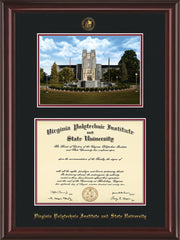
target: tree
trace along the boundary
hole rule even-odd
[[[121,64],[120,62],[120,74],[121,82],[124,82],[128,80],[128,74],[127,70],[126,65],[123,60]]]
[[[50,81],[52,83],[59,83],[59,78],[57,69],[57,65],[55,61],[51,68],[51,72]]]
[[[138,73],[138,78],[139,80],[140,66],[140,61],[138,59],[136,54],[134,50],[126,50],[123,56],[122,56],[120,61],[119,62],[120,69],[122,66],[122,62],[124,62],[126,66],[128,75],[128,81],[130,81],[135,82],[136,80],[135,72],[136,73]]]
[[[45,73],[43,68],[40,68],[40,82],[44,82],[45,80]]]
[[[103,74],[103,76],[104,80],[109,81],[110,79],[111,82],[116,81],[119,77],[119,71],[117,69],[113,68],[109,68],[106,73]]]
[[[75,75],[74,74],[73,70],[72,69],[68,67],[64,67],[62,70],[62,71],[59,72],[59,80],[65,82],[69,82],[73,80]]]

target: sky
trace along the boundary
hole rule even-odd
[[[71,65],[81,64],[82,60],[82,50],[86,49],[89,53],[92,49],[96,51],[96,63],[105,65],[108,64],[108,58],[110,58],[110,65],[117,65],[122,56],[126,50],[133,49],[136,53],[139,60],[140,60],[140,36],[40,36],[40,67],[43,68],[46,73],[50,74],[51,70],[51,66],[55,61],[57,65],[69,65],[69,60],[71,57]]]

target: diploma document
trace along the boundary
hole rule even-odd
[[[34,203],[36,206],[49,205],[141,205],[146,205],[146,179],[145,175],[146,169],[145,149],[146,141],[146,119],[56,119],[34,119],[34,136],[35,140],[34,153],[35,156],[34,161]]]

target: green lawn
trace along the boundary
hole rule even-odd
[[[61,88],[62,87],[63,87],[64,84],[62,83],[58,83],[54,84],[56,83],[52,84],[48,83],[48,87],[55,87],[53,86]],[[46,83],[41,83],[40,86],[46,87]]]
[[[139,104],[139,92],[135,92],[134,88],[132,90],[105,92],[72,92],[54,91],[50,91],[46,94],[45,90],[41,90],[40,97],[40,103],[43,104]]]

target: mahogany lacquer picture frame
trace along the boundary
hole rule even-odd
[[[0,49],[1,126],[1,189],[0,211],[1,215],[1,239],[180,239],[179,234],[179,110],[180,29],[179,21],[180,11],[180,0],[135,0],[129,1],[117,0],[113,1],[65,0],[48,1],[14,0],[1,0],[0,5]]]

